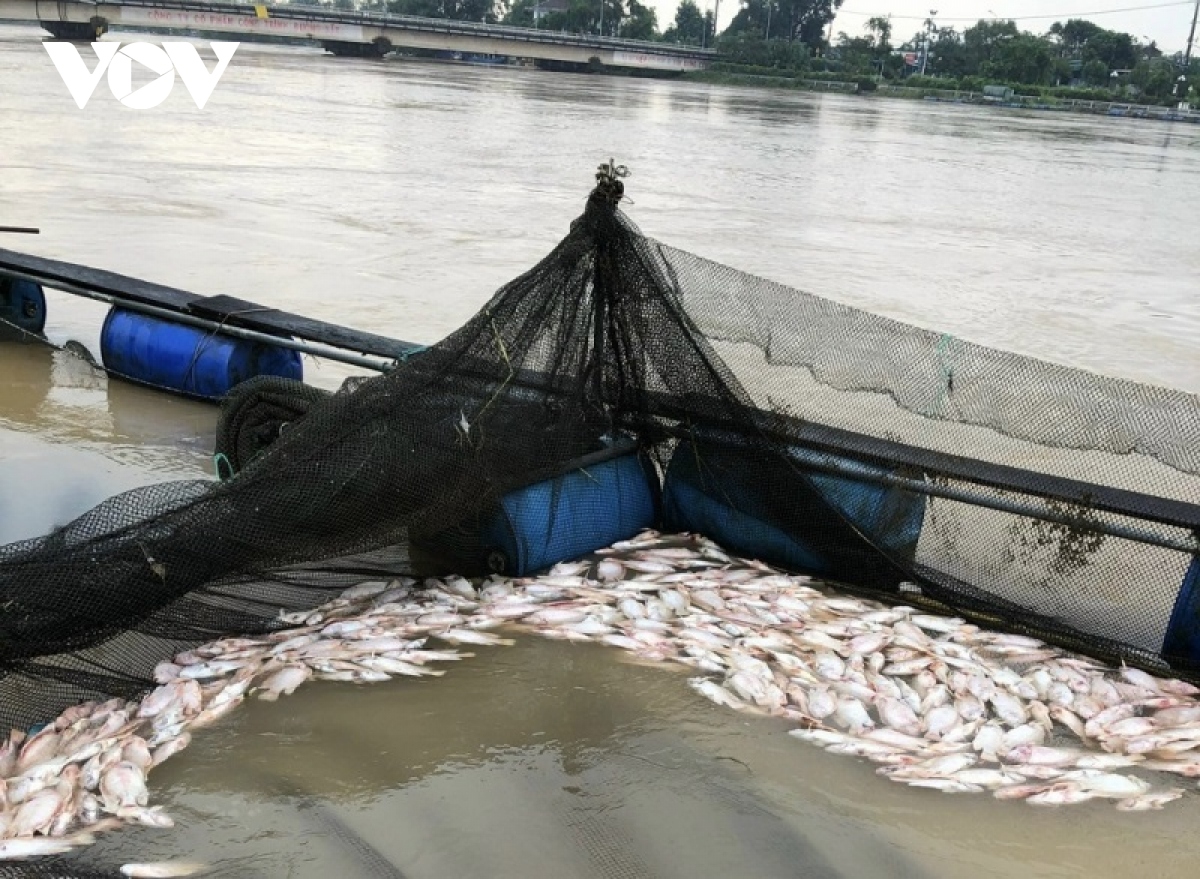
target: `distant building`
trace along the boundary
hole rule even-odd
[[[535,23],[539,22],[552,13],[565,13],[569,7],[569,0],[543,0],[533,7],[533,19]]]

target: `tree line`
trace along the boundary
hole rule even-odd
[[[1110,90],[1134,86],[1140,94],[1159,99],[1174,98],[1179,77],[1184,74],[1182,54],[1167,57],[1153,41],[1144,44],[1131,34],[1108,30],[1081,18],[1054,23],[1044,35],[1020,30],[1013,20],[982,20],[960,32],[951,27],[939,27],[931,20],[908,41],[893,47],[891,22],[884,18],[871,18],[859,37],[840,33],[835,44],[827,48],[828,67],[900,81],[921,69],[936,79],[956,81],[964,88],[980,88],[979,83],[988,81],[1035,87],[1080,86]],[[1200,65],[1193,64],[1190,81],[1200,72]]]
[[[656,11],[639,0],[291,0],[300,3],[468,21],[504,24],[716,48],[722,69],[733,71],[910,81],[921,86],[980,90],[988,82],[1033,88],[1079,86],[1108,91],[1133,87],[1142,95],[1165,100],[1177,97],[1183,56],[1165,56],[1153,42],[1143,43],[1130,34],[1108,30],[1081,18],[1055,23],[1043,35],[1021,30],[1012,20],[983,20],[960,31],[928,19],[910,39],[895,45],[892,22],[886,17],[869,18],[860,34],[839,33],[835,40],[827,31],[844,0],[742,0],[730,25],[717,35],[712,10],[701,11],[696,0],[680,0],[673,20],[661,30]],[[1187,73],[1190,82],[1200,81],[1200,60]]]

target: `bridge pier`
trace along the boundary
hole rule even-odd
[[[98,39],[108,31],[108,20],[100,16],[94,16],[87,22],[53,21],[39,21],[39,25],[57,40],[76,41],[92,41]]]
[[[384,37],[376,37],[371,43],[361,43],[327,40],[322,41],[322,48],[338,57],[381,58],[393,50],[392,42]]]

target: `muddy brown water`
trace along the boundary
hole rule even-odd
[[[178,87],[157,110],[127,111],[101,86],[85,111],[76,109],[31,28],[0,28],[0,223],[42,226],[42,236],[0,243],[210,293],[223,292],[422,343],[437,340],[554,245],[581,207],[595,164],[611,155],[632,166],[630,215],[654,237],[748,271],[969,339],[1127,378],[1200,392],[1200,252],[1192,245],[1200,188],[1200,130],[1099,118],[425,64],[336,60],[314,51],[242,46],[204,112]],[[358,686],[313,682],[275,704],[252,702],[153,773],[152,796],[178,819],[175,830],[128,829],[105,836],[74,860],[99,865],[172,857],[211,861],[225,875],[275,877],[884,877],[1189,877],[1197,870],[1198,791],[1156,813],[1124,814],[1101,802],[1057,810],[901,787],[875,776],[870,765],[791,740],[784,723],[732,714],[690,691],[685,670],[624,663],[616,650],[523,638],[513,648],[481,648],[441,678]],[[77,359],[39,347],[0,345],[0,542],[38,535],[128,487],[209,474],[214,409],[104,379]],[[48,337],[96,347],[103,306],[52,294]],[[307,361],[308,380],[334,388],[350,370]]]

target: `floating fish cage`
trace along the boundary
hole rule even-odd
[[[652,528],[704,534],[737,554],[855,587],[898,603],[920,602],[1099,656],[1200,678],[1200,401],[1193,395],[1111,379],[964,342],[764,281],[647,239],[616,209],[623,185],[607,171],[569,234],[542,263],[505,286],[462,328],[427,348],[222,296],[206,297],[90,268],[0,250],[0,313],[45,325],[43,286],[108,302],[101,354],[111,373],[175,393],[221,401],[221,480],[136,489],[40,540],[0,549],[0,596],[26,612],[0,617],[0,663],[48,684],[61,703],[131,687],[149,674],[152,638],[200,644],[220,633],[261,631],[276,624],[279,608],[317,604],[323,575],[340,560],[391,552],[380,573],[526,576]],[[380,372],[330,393],[303,386],[299,353],[328,357]],[[130,650],[92,653],[116,634],[131,639]]]

